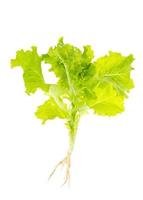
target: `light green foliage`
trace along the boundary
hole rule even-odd
[[[67,105],[62,106],[64,107],[63,109],[57,104],[53,98],[51,98],[45,102],[44,103],[43,105],[39,106],[35,114],[36,114],[37,117],[43,121],[44,124],[47,120],[56,118],[57,117],[62,118],[66,118],[67,113],[66,106]]]
[[[111,116],[121,112],[124,111],[124,97],[120,95],[117,95],[116,91],[113,88],[112,84],[108,84],[103,88],[98,87],[95,92],[97,97],[93,104],[92,106],[91,104],[91,108],[93,108],[96,113],[100,115],[106,115]]]
[[[38,88],[46,92],[48,99],[43,105],[39,106],[35,114],[44,123],[50,119],[59,118],[64,119],[69,130],[70,144],[72,150],[74,143],[75,137],[80,117],[90,109],[92,109],[95,114],[106,116],[113,116],[124,111],[124,101],[128,96],[130,89],[134,87],[133,80],[131,79],[132,63],[134,59],[132,55],[124,56],[119,53],[113,52],[110,51],[107,55],[94,60],[94,53],[90,45],[84,46],[82,50],[70,44],[65,44],[62,37],[59,39],[56,47],[50,47],[46,54],[39,56],[36,47],[32,47],[32,50],[25,51],[23,50],[18,51],[15,59],[11,60],[12,67],[21,66],[24,72],[23,76],[27,93],[34,93]],[[58,79],[57,84],[51,84],[45,83],[42,73],[41,64],[43,62],[51,65],[49,71],[53,71]]]
[[[23,78],[25,83],[26,91],[28,94],[33,93],[39,88],[40,88],[45,91],[48,91],[49,86],[44,82],[44,79],[42,73],[41,67],[41,63],[42,59],[41,58],[37,53],[37,48],[33,46],[31,52],[30,50],[26,51],[22,50],[17,51],[16,58],[11,60],[11,66],[14,67],[21,66],[23,70]]]
[[[119,53],[109,52],[109,55],[105,56],[100,58],[95,61],[96,75],[99,80],[99,84],[104,85],[105,85],[108,83],[112,83],[113,86],[117,93],[121,95],[126,96],[129,91],[133,86],[133,82],[131,78],[130,77],[130,73],[132,69],[131,64],[132,63],[134,59],[132,55],[126,56],[128,57],[123,56]]]

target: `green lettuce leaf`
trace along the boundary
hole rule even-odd
[[[124,56],[119,53],[110,51],[108,54],[95,60],[94,60],[94,52],[90,45],[85,45],[82,50],[70,44],[64,42],[62,36],[58,41],[57,45],[48,49],[47,53],[40,56],[38,55],[36,47],[32,47],[32,50],[26,51],[22,50],[18,51],[15,59],[11,60],[12,67],[21,66],[24,72],[23,76],[27,93],[34,93],[37,89],[41,89],[46,92],[50,99],[46,102],[42,106],[38,108],[38,113],[44,113],[44,116],[48,115],[46,119],[50,119],[53,115],[53,118],[57,117],[64,118],[61,114],[65,107],[65,99],[68,100],[68,109],[73,108],[76,112],[80,112],[82,108],[86,108],[92,109],[99,115],[106,115],[111,116],[115,115],[124,111],[124,101],[128,96],[129,91],[135,86],[131,77],[131,71],[133,70],[132,63],[134,60],[133,55]],[[42,72],[41,65],[42,61],[50,65],[49,71],[53,71],[58,79],[57,83],[49,85],[45,83]],[[55,108],[55,112],[49,113],[49,110]],[[37,116],[42,116],[38,114]],[[65,114],[67,111],[64,111]],[[43,121],[44,119],[41,117]]]
[[[116,91],[121,94],[127,97],[127,94],[131,88],[132,89],[134,86],[134,85],[133,81],[130,76],[132,68],[131,64],[133,61],[134,60],[133,55],[126,56],[122,56],[120,53],[112,52],[110,50],[109,54],[96,60],[94,64],[95,66],[96,80],[97,78],[99,86],[105,85],[109,83],[112,83],[113,86]]]
[[[118,95],[116,91],[113,87],[112,84],[109,84],[102,88],[101,87],[97,88],[95,92],[96,96],[96,100],[95,100],[92,102],[90,102],[90,107],[94,110],[96,114],[100,115],[104,115],[113,116],[124,111],[124,96]]]
[[[50,98],[50,99],[44,102],[44,104],[43,104],[38,107],[36,113],[35,111],[35,116],[36,114],[37,118],[41,119],[43,124],[48,120],[55,119],[53,118],[58,118],[65,119],[67,116],[67,109],[65,104],[63,104],[63,107],[59,106],[57,102],[52,98]]]
[[[11,60],[11,65],[12,67],[16,67],[18,66],[22,67],[23,71],[23,77],[25,85],[26,91],[28,94],[33,93],[35,93],[37,89],[41,89],[45,91],[48,91],[49,87],[49,85],[45,83],[42,73],[41,64],[42,60],[40,56],[39,56],[37,52],[37,48],[36,47],[32,47],[32,50],[28,50],[28,51],[21,50],[17,51],[16,58]]]

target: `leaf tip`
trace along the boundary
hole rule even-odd
[[[64,42],[63,40],[64,40],[63,36],[61,36],[58,40],[58,46],[63,46]]]

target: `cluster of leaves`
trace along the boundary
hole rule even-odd
[[[66,124],[70,131],[70,135],[71,145],[73,145],[78,123],[81,115],[89,109],[92,109],[96,114],[106,116],[113,116],[124,111],[124,101],[127,97],[130,90],[134,85],[130,75],[131,75],[132,66],[131,65],[134,59],[132,55],[124,56],[119,53],[110,51],[107,55],[94,60],[94,53],[90,45],[84,46],[82,50],[70,44],[65,44],[62,37],[59,39],[56,47],[50,47],[46,54],[38,55],[36,46],[31,48],[33,49],[27,51],[21,50],[17,51],[16,58],[11,60],[11,66],[14,67],[21,66],[23,70],[23,77],[27,93],[30,94],[35,93],[39,89],[43,90],[48,96],[48,100],[43,105],[39,106],[35,114],[44,123],[48,120],[58,117],[66,120]],[[45,82],[42,72],[42,62],[50,64],[50,71],[54,72],[58,80],[56,84],[49,84]]]

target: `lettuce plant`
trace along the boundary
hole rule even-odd
[[[110,51],[107,55],[96,59],[94,59],[94,53],[90,45],[84,46],[82,50],[70,44],[64,43],[63,38],[60,38],[56,46],[48,49],[47,53],[40,55],[37,53],[37,49],[34,45],[29,51],[20,50],[16,52],[16,58],[11,60],[11,67],[13,68],[19,66],[23,68],[23,77],[27,94],[34,94],[39,89],[43,91],[47,96],[47,100],[37,108],[35,114],[37,118],[41,119],[43,124],[49,120],[57,118],[63,119],[69,131],[69,148],[66,157],[56,165],[50,176],[51,177],[60,165],[67,167],[66,168],[64,183],[70,180],[70,173],[71,155],[73,151],[77,130],[81,116],[86,113],[91,108],[95,114],[105,116],[114,116],[124,111],[124,101],[128,96],[129,91],[135,86],[130,75],[133,68],[131,65],[134,59],[132,55],[124,56],[119,53]],[[41,64],[44,63],[51,65],[49,71],[54,73],[57,78],[57,82],[52,84],[44,81]]]

